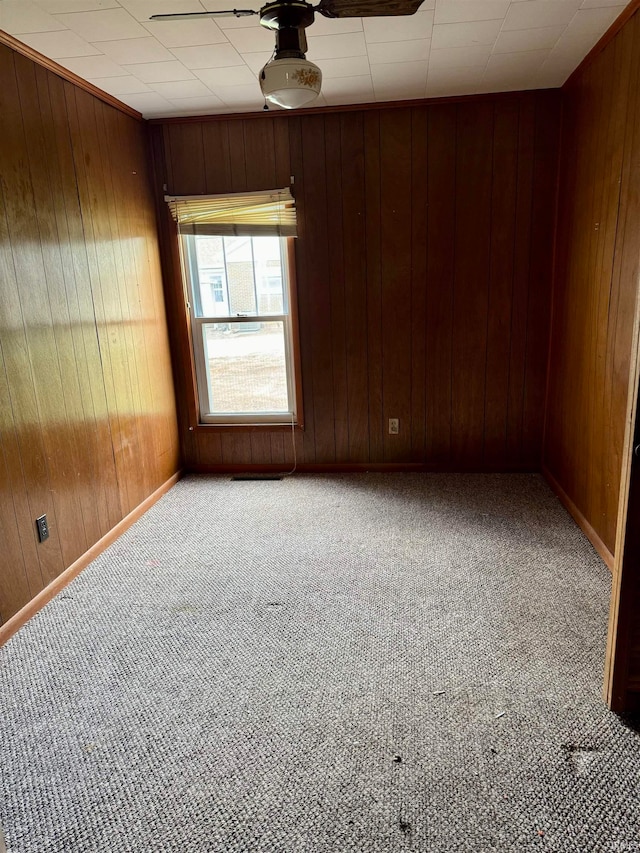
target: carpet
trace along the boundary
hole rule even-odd
[[[0,650],[0,733],[2,788],[0,816],[9,853],[352,853],[527,851],[640,851],[640,737],[633,723],[608,712],[601,699],[610,574],[541,478],[535,475],[354,474],[237,482],[221,477],[189,477],[182,481]]]

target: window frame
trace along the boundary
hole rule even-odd
[[[288,305],[288,314],[254,314],[242,316],[206,317],[196,317],[195,290],[192,286],[193,276],[197,274],[197,264],[194,252],[187,251],[187,241],[195,239],[195,235],[177,233],[177,239],[181,263],[181,276],[186,302],[186,317],[188,325],[189,350],[193,395],[191,408],[195,416],[191,430],[239,429],[244,430],[304,429],[297,295],[297,285],[295,273],[295,237],[280,237],[283,286],[283,303]],[[293,412],[281,413],[229,413],[211,414],[207,412],[208,406],[209,381],[204,353],[204,326],[216,323],[283,322],[288,395]]]

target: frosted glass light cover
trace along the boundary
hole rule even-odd
[[[312,101],[320,94],[322,75],[320,68],[306,59],[283,58],[272,60],[266,64],[260,73],[259,80],[262,92],[267,101],[287,109],[294,109],[302,106]]]

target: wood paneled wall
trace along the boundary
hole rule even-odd
[[[565,494],[597,546],[614,551],[628,391],[632,331],[640,254],[640,126],[638,112],[640,60],[640,15],[636,14],[596,58],[577,74],[563,90],[564,111],[549,388],[544,455],[545,467]]]
[[[148,155],[143,125],[7,48],[0,45],[0,405],[0,618],[8,619],[178,470],[177,423],[158,252],[155,213],[148,171]],[[38,544],[34,519],[45,512],[48,516],[51,538]]]
[[[296,254],[305,428],[295,436],[298,462],[306,465],[408,463],[460,470],[539,469],[547,359],[559,115],[559,93],[537,92],[414,107],[209,121],[174,121],[151,126],[157,190],[178,194],[220,193],[288,186],[292,175],[300,223]],[[166,211],[160,212],[176,363],[182,377],[178,403],[186,466],[292,464],[291,434],[281,430],[251,431],[214,427],[189,430],[188,399],[193,392],[187,355],[185,310],[178,280],[174,232]],[[387,418],[400,418],[400,435],[388,436]]]

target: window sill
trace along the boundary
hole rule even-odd
[[[250,432],[291,432],[292,426],[291,422],[285,422],[281,423],[199,423],[188,428],[189,432],[197,432],[220,431],[227,432],[231,431]],[[299,422],[293,424],[294,430],[304,432],[304,424]]]

